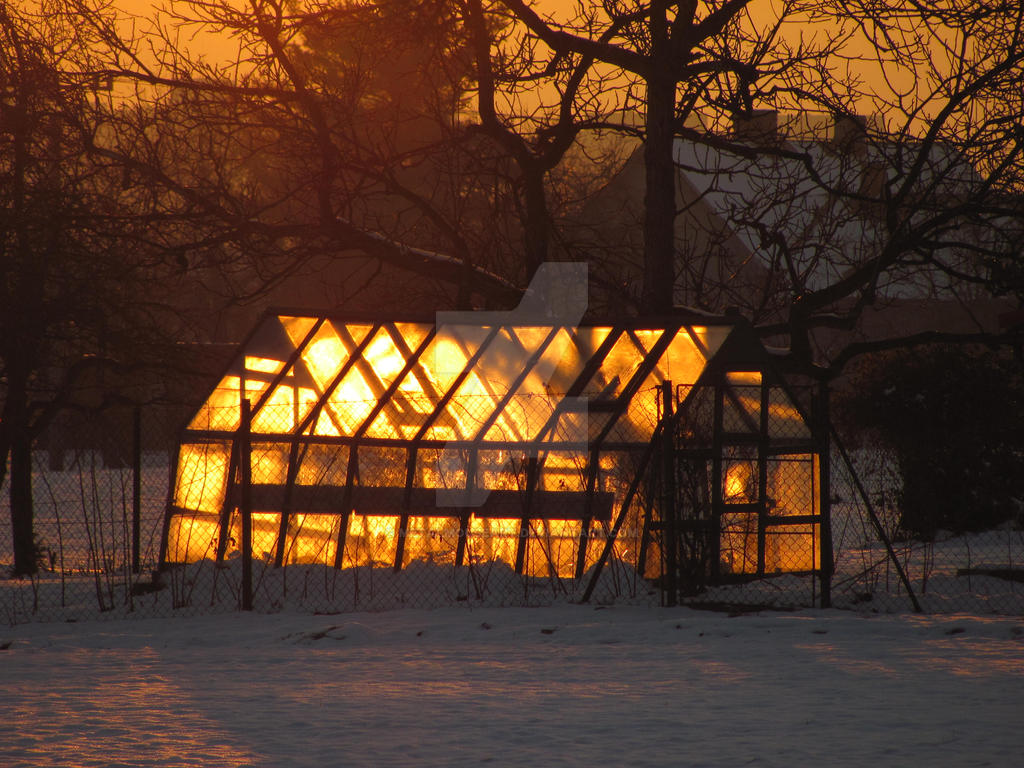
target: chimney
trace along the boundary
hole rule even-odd
[[[733,136],[739,141],[752,144],[772,144],[778,140],[778,111],[762,109],[763,110],[753,110],[748,114],[736,114],[733,119]]]
[[[840,152],[857,155],[863,155],[866,151],[867,119],[862,115],[856,115],[836,114],[834,117],[832,142],[834,147]]]

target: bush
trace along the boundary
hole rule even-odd
[[[868,434],[895,451],[903,484],[898,499],[902,530],[930,541],[941,528],[955,532],[985,530],[1020,516],[1024,495],[1024,393],[1019,362],[988,350],[953,346],[933,346],[874,355],[863,360],[849,376],[850,387],[835,398],[839,419],[862,439]]]

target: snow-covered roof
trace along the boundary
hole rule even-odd
[[[876,213],[869,200],[881,194],[883,185],[899,183],[905,170],[893,146],[864,144],[858,151],[843,151],[827,141],[789,141],[779,145],[779,152],[759,152],[752,156],[686,140],[677,140],[674,153],[683,187],[710,210],[767,269],[784,272],[791,282],[813,291],[824,288],[879,252],[888,237],[886,221]],[[981,177],[951,148],[936,144],[927,157],[913,191],[923,208],[911,215],[918,218],[928,215],[929,202],[961,194]],[[890,298],[926,297],[944,282],[939,270],[912,274],[891,273],[880,277],[879,290]],[[948,250],[939,254],[939,259],[962,260],[962,255]]]

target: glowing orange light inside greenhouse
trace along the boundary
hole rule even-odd
[[[284,361],[258,357],[245,356],[245,370],[274,374],[278,373],[284,366]]]
[[[683,394],[727,335],[722,329],[634,329],[615,333],[614,344],[606,344],[614,328],[582,328],[573,333],[545,326],[458,329],[460,335],[434,334],[430,323],[339,325],[336,321],[281,317],[290,346],[271,353],[245,355],[233,372],[223,378],[191,423],[194,440],[182,444],[165,557],[171,562],[237,557],[241,533],[239,500],[232,489],[240,478],[233,435],[239,430],[243,394],[253,405],[250,477],[262,505],[252,510],[253,556],[272,563],[403,569],[415,562],[473,567],[497,563],[531,577],[573,578],[595,564],[608,532],[608,518],[561,517],[550,505],[526,520],[500,504],[462,518],[456,502],[415,501],[424,490],[477,488],[492,493],[523,494],[531,441],[546,440],[535,491],[539,494],[586,494],[594,456],[583,446],[607,423],[606,440],[641,445],[650,439],[661,413],[655,393],[668,380]],[[817,568],[815,526],[782,524],[778,517],[813,514],[813,494],[789,495],[784,509],[768,499],[782,483],[813,483],[814,462],[787,467],[781,481],[770,468],[767,487],[758,489],[759,461],[743,453],[723,457],[722,498],[731,509],[720,539],[723,572],[740,573]],[[802,418],[783,390],[772,387],[766,410],[761,373],[740,370],[726,375],[730,406],[748,430],[765,418],[788,435]],[[616,453],[597,455],[601,493],[621,503],[630,466]],[[609,421],[608,409],[564,408],[561,399],[574,386],[582,399],[609,405],[632,391],[616,421]],[[631,522],[616,544],[618,556],[640,551],[640,523]],[[580,377],[601,345],[606,348],[585,381]],[[659,344],[663,356],[648,369],[643,364]],[[759,514],[774,517],[759,539]],[[305,424],[298,452],[291,442],[300,424]],[[261,352],[273,342],[273,333],[261,337]],[[280,507],[286,497],[294,500],[287,515]],[[658,559],[655,540],[645,562]],[[347,472],[354,455],[358,475]],[[359,438],[358,450],[349,447],[351,437]],[[297,348],[301,360],[286,363]],[[752,505],[764,495],[763,511]]]
[[[734,464],[726,471],[725,486],[725,499],[728,501],[747,501],[749,496],[749,486],[752,479],[750,469],[746,464]]]
[[[320,389],[326,387],[335,374],[339,371],[342,364],[347,357],[348,353],[338,336],[330,336],[318,340],[309,345],[303,354],[303,360]]]

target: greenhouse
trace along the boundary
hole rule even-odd
[[[696,594],[711,584],[783,573],[810,574],[825,586],[830,565],[827,483],[821,460],[823,444],[809,397],[777,368],[747,325],[722,322],[697,325],[679,319],[579,325],[485,321],[327,316],[288,312],[266,314],[182,433],[163,530],[161,566],[237,557],[240,549],[270,565],[319,564],[337,569],[368,568],[402,570],[417,562],[458,570],[499,563],[524,579],[556,579],[582,585],[609,561],[627,565],[643,578],[681,595]]]

